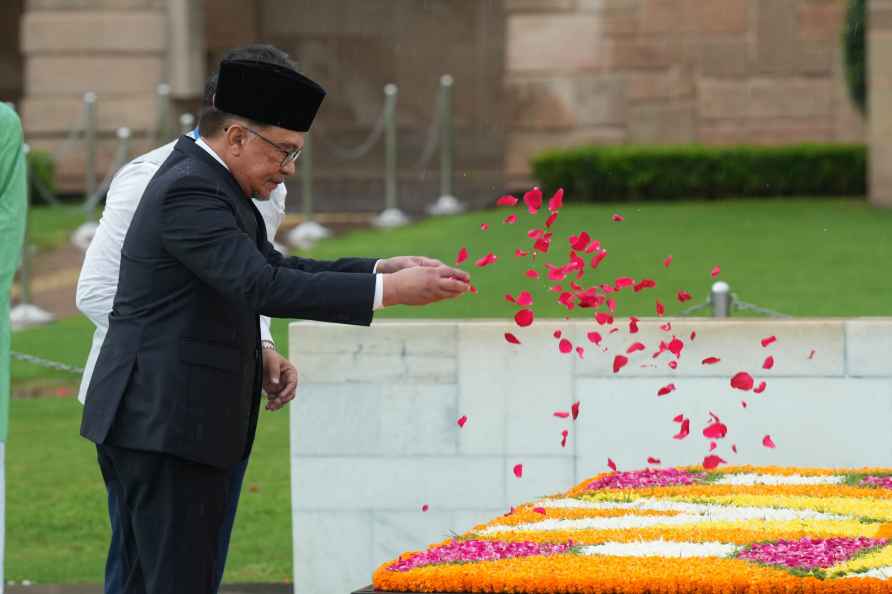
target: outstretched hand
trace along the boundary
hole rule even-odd
[[[379,261],[376,272],[388,274],[395,273],[407,268],[416,267],[432,267],[445,266],[444,263],[436,259],[420,256],[399,256]]]
[[[443,265],[437,266],[416,266],[404,269],[388,275],[384,283],[383,305],[387,306],[394,305],[424,305],[459,296],[470,290],[470,277],[466,272]]]

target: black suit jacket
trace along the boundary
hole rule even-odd
[[[258,314],[364,325],[371,323],[375,282],[372,270],[375,260],[352,258],[328,262],[281,256],[267,240],[261,216],[225,167],[190,139],[184,136],[150,182],[138,206],[123,245],[119,282],[108,329],[87,394],[80,434],[96,443],[171,454],[188,460],[225,468],[247,457],[254,437],[260,405],[261,363]]]

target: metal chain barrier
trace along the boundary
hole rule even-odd
[[[388,106],[385,105],[378,117],[368,137],[360,144],[353,148],[346,148],[339,146],[326,137],[324,131],[318,128],[313,130],[314,139],[318,140],[320,145],[340,160],[355,160],[366,156],[370,151],[380,140],[385,130],[386,119],[388,112]]]
[[[427,137],[425,146],[418,159],[414,167],[417,171],[420,178],[425,177],[427,170],[427,166],[435,154],[440,142],[440,135],[441,127],[440,115],[443,109],[444,95],[439,91],[436,97],[432,119],[427,132]]]
[[[91,217],[99,202],[106,194],[115,175],[121,167],[127,163],[129,156],[129,146],[130,132],[129,128],[123,127],[117,130],[118,145],[116,153],[103,180],[98,186],[94,194],[86,198],[83,208]]]
[[[789,319],[793,316],[743,301],[734,293],[730,292],[730,286],[726,283],[720,281],[713,284],[709,296],[705,302],[691,306],[680,312],[679,316],[685,317],[707,309],[711,309],[713,316],[718,318],[729,317],[732,311],[749,311],[777,318]]]
[[[29,354],[12,351],[11,354],[12,359],[27,362],[45,368],[68,373],[75,374],[79,376],[83,374],[84,370],[83,368],[70,365]]]

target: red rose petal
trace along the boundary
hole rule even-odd
[[[670,332],[672,329],[671,321],[661,325],[660,329],[665,332]]]
[[[695,340],[696,336],[696,331],[692,331],[690,334],[690,340],[693,341]]]
[[[676,356],[676,358],[679,358],[684,347],[684,343],[676,337],[674,335],[672,339],[667,346],[667,350],[668,350]]]
[[[560,340],[559,349],[562,354],[567,354],[573,351],[573,347],[572,342],[565,338]]]
[[[769,370],[773,368],[774,364],[774,357],[772,356],[768,356],[764,361],[762,367],[764,369]]]
[[[479,259],[475,262],[475,266],[480,267],[484,267],[494,263],[497,261],[497,257],[490,251],[487,255]]]
[[[638,283],[634,287],[634,292],[639,292],[647,288],[656,288],[656,282],[651,279],[644,279]]]
[[[546,228],[550,228],[556,220],[558,216],[558,212],[553,212],[548,218],[545,223]]]
[[[763,438],[762,443],[766,448],[775,448],[776,446],[769,434],[767,435]]]
[[[549,200],[548,205],[548,210],[551,212],[557,212],[563,205],[564,189],[560,187],[555,193]]]
[[[773,335],[762,339],[760,342],[763,347],[766,347],[773,343],[777,340],[776,336]]]
[[[638,323],[639,319],[633,316],[630,316],[629,321],[629,330],[630,334],[634,334],[640,331],[639,330]]]
[[[530,253],[519,248],[515,248],[515,256],[518,257],[524,257],[526,256]]]
[[[521,343],[517,337],[514,334],[510,333],[505,333],[504,335],[505,339],[508,343],[520,345]]]
[[[616,300],[612,298],[608,299],[606,303],[607,303],[608,309],[609,310],[611,314],[615,313],[617,305]]]
[[[730,383],[732,388],[744,391],[752,390],[754,385],[754,379],[748,372],[739,372],[732,377]]]
[[[605,249],[597,254],[593,257],[590,264],[592,269],[597,269],[599,265],[607,256],[608,253]]]
[[[647,457],[647,462],[648,464],[657,465],[661,464],[661,460],[657,458],[651,457]]]
[[[527,307],[533,304],[533,299],[531,294],[527,291],[523,291],[516,297],[516,303],[521,306]]]
[[[506,195],[498,198],[496,202],[497,206],[514,206],[518,203],[518,199],[511,195]]]
[[[737,449],[736,444],[732,444],[731,448],[733,453],[737,454]]]
[[[671,265],[673,258],[671,254],[664,259],[663,264],[665,268],[669,268],[670,264]]]
[[[602,336],[597,332],[587,332],[587,339],[591,342],[596,345],[600,345],[602,340]]]
[[[516,214],[509,214],[503,221],[504,224],[515,224],[518,218]]]
[[[656,313],[658,317],[663,317],[665,312],[665,308],[663,304],[658,300],[656,302]]]
[[[617,467],[614,461],[610,458],[608,458],[608,462],[607,464],[609,468],[610,468],[615,472],[617,472]]]
[[[513,295],[509,294],[506,294],[504,297],[505,301],[507,301],[511,303],[516,303],[516,300]]]
[[[628,364],[628,358],[622,355],[618,355],[614,358],[613,367],[613,373],[617,373],[624,367]]]
[[[562,335],[562,331],[560,329],[553,331],[553,337],[556,339],[560,339]]]
[[[678,414],[680,415],[676,415],[673,419],[673,421],[679,423],[683,422],[684,418],[684,415],[682,414]]]
[[[689,435],[690,431],[690,419],[683,419],[681,422],[681,426],[679,432],[673,436],[673,439],[679,440],[683,439]]]
[[[570,415],[570,413],[566,411],[555,411],[553,414],[554,417],[561,418],[568,418]]]
[[[482,223],[480,226],[481,230],[484,231],[488,230],[489,226],[489,224],[487,223]]]
[[[515,315],[515,321],[518,326],[523,327],[528,327],[533,323],[534,319],[534,314],[532,310],[527,309],[523,309],[518,311]]]
[[[463,246],[459,251],[456,260],[456,265],[460,264],[467,260],[468,256],[468,250]]]
[[[672,369],[674,370],[677,369],[678,363],[677,361],[673,360],[668,362],[668,366]]]
[[[767,386],[766,382],[765,381],[761,381],[758,386],[752,391],[757,394],[760,394],[764,392]]]
[[[661,397],[667,395],[672,392],[676,390],[676,386],[673,382],[660,388],[657,393],[658,397]]]
[[[704,359],[703,359],[701,363],[703,365],[711,365],[719,363],[721,361],[719,358],[715,357],[708,357]]]
[[[713,279],[714,278],[715,278],[720,274],[721,270],[720,266],[715,266],[711,271],[710,273]]]
[[[465,415],[461,416],[457,421],[458,426],[463,428],[469,418]]]
[[[710,452],[714,451],[717,447],[717,443],[713,441],[712,441],[709,446],[709,452]]]
[[[586,249],[589,244],[591,240],[590,236],[587,232],[583,231],[578,235],[573,235],[568,238],[571,248],[576,251],[582,251]]]
[[[579,357],[580,359],[584,359],[585,349],[581,346],[577,346],[576,348],[575,346],[575,351]]]
[[[513,467],[513,471],[514,475],[518,478],[521,478],[523,473],[523,465],[521,464],[517,464]]]
[[[527,207],[530,214],[536,214],[542,205],[543,198],[541,190],[537,187],[534,187],[523,195],[523,200]]]
[[[581,402],[577,401],[571,405],[571,412],[573,420],[575,420],[578,418],[580,409],[580,403]]]
[[[703,463],[703,467],[708,470],[714,469],[721,464],[726,463],[723,459],[716,455],[705,456]]]
[[[646,349],[646,347],[642,342],[636,342],[629,346],[626,352],[628,354],[635,352],[642,351]]]
[[[428,504],[424,504],[422,507],[422,510],[423,512],[427,512],[429,510],[429,506]]]
[[[617,214],[613,214],[612,216],[612,220],[615,222],[620,222],[624,221],[624,217],[621,215]]]
[[[685,291],[681,290],[680,289],[677,293],[677,298],[680,303],[683,303],[692,299],[692,298],[691,294]]]
[[[542,515],[546,515],[546,509],[542,507],[534,507],[532,510],[533,512],[538,513]]]
[[[727,434],[727,426],[719,421],[716,421],[705,428],[702,433],[706,437],[710,439],[719,439],[724,438]]]
[[[748,406],[747,402],[742,400],[741,403],[742,408],[746,409]]]
[[[562,430],[561,434],[562,436],[561,447],[566,447],[566,445],[568,434],[568,430]]]
[[[597,312],[595,315],[596,322],[600,325],[605,325],[613,323],[613,316],[607,313],[601,312]]]
[[[526,271],[525,275],[530,278],[536,279],[540,278],[539,272],[534,269],[530,269]]]

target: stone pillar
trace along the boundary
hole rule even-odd
[[[892,73],[888,68],[889,60],[892,56],[892,0],[869,0],[867,52],[868,50],[868,134],[870,146],[869,183],[870,202],[875,206],[892,207]]]
[[[97,176],[102,179],[112,162],[116,141],[113,134],[116,128],[127,125],[134,133],[133,151],[146,149],[156,121],[155,89],[163,79],[167,45],[165,0],[28,0],[22,20],[21,52],[23,56],[25,85],[22,109],[26,137],[33,148],[54,151],[81,116],[83,93],[93,90],[98,96],[98,125],[100,142],[97,161]],[[79,148],[68,152],[57,166],[57,182],[62,191],[83,192],[85,152]]]

